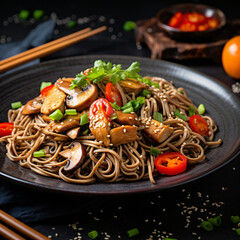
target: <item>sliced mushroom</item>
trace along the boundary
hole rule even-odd
[[[76,139],[80,131],[80,127],[76,127],[76,128],[71,129],[66,132],[67,135],[72,139]]]
[[[136,113],[124,113],[121,111],[115,111],[115,112],[117,115],[116,121],[120,124],[127,125],[132,125],[139,126],[139,124],[140,124]]]
[[[151,137],[156,141],[159,143],[163,142],[164,141],[172,134],[173,130],[173,128],[166,125],[158,121],[154,120],[149,120],[143,125],[145,126],[144,131]]]
[[[59,151],[59,155],[63,157],[68,159],[68,161],[64,168],[64,170],[69,172],[72,171],[73,171],[80,167],[80,166],[84,161],[86,159],[87,155],[86,151],[84,147],[81,143],[77,142],[73,142],[72,145],[73,146],[69,149],[64,150],[60,152]]]
[[[122,144],[125,144],[139,139],[137,135],[137,127],[128,125],[124,125],[126,126],[123,126],[111,129],[110,131],[111,143],[115,146]]]
[[[144,84],[139,81],[135,79],[129,78],[127,78],[124,80],[119,81],[120,86],[123,88],[126,93],[135,93],[136,95],[138,94],[145,89],[147,89],[150,87],[146,84]]]
[[[110,144],[110,135],[109,135],[111,124],[106,117],[102,112],[95,114],[90,120],[90,122],[89,126],[90,130],[94,136],[98,141],[103,141],[103,142],[105,146],[109,146]]]
[[[64,112],[65,104],[65,100],[66,96],[65,93],[64,93],[55,86],[49,91],[49,92],[46,98],[45,99],[41,109],[41,113],[48,115],[55,111],[55,110],[59,109],[62,113]]]
[[[23,114],[35,114],[40,112],[42,106],[45,99],[44,97],[37,97],[27,102],[23,108],[22,113]]]
[[[79,126],[80,122],[80,119],[82,114],[78,113],[77,115],[68,115],[60,121],[58,122],[53,122],[49,124],[51,125],[50,128],[51,130],[58,133],[62,133],[68,130],[76,127]]]
[[[96,85],[94,84],[90,84],[84,88],[76,87],[74,89],[70,89],[71,86],[70,86],[73,79],[69,78],[63,78],[57,80],[56,85],[57,87],[68,95],[66,99],[66,104],[68,108],[74,108],[80,111],[89,107],[95,101],[98,96],[98,89]]]

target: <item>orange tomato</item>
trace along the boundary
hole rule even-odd
[[[240,35],[235,37],[234,37],[227,41],[223,49],[222,54],[222,64],[224,69],[227,74],[233,78],[240,79]]]

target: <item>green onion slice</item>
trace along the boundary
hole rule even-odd
[[[44,157],[45,155],[44,150],[42,149],[38,151],[35,151],[33,154],[34,157]]]
[[[141,92],[142,97],[143,96],[146,97],[150,97],[151,96],[151,92],[145,89]]]
[[[156,148],[152,148],[154,147],[151,145],[150,150],[150,154],[154,156],[158,156],[161,152],[161,150]]]
[[[139,232],[138,228],[134,228],[132,229],[127,231],[128,236],[131,237],[135,236],[139,234]]]
[[[240,228],[238,228],[235,230],[238,236],[240,236]]]
[[[12,110],[13,109],[17,109],[22,107],[22,105],[21,101],[19,101],[11,103]]]
[[[80,126],[82,126],[89,123],[88,114],[89,113],[86,113],[82,115],[80,121]]]
[[[40,88],[40,92],[45,88],[53,84],[51,83],[53,82],[42,82]]]
[[[238,216],[231,216],[231,219],[232,223],[236,224],[240,222],[240,217]]]
[[[196,114],[195,111],[194,107],[193,106],[189,106],[189,110],[188,113],[190,118],[191,116]]]
[[[116,104],[116,102],[113,103],[109,102],[110,104],[114,109],[115,110],[119,110],[117,111],[121,110],[121,107],[120,106]]]
[[[198,112],[201,116],[202,115],[205,113],[205,106],[202,104],[201,103],[198,107]]]
[[[66,115],[77,115],[77,113],[76,109],[66,109],[65,112]]]
[[[219,216],[216,217],[207,219],[209,220],[207,221],[210,222],[213,226],[217,226],[217,227],[221,225],[221,217]]]
[[[96,230],[92,230],[94,231],[90,231],[88,234],[88,237],[92,239],[94,239],[98,237],[98,232]]]
[[[186,121],[186,116],[180,113],[180,112],[177,108],[174,112],[175,116],[176,116],[181,119],[185,121]]]
[[[48,116],[53,120],[57,121],[61,120],[61,119],[63,116],[62,112],[58,109],[56,110]]]
[[[153,115],[153,119],[160,122],[163,122],[163,115],[159,112],[154,112]]]
[[[137,24],[133,21],[128,20],[128,21],[125,22],[123,26],[123,29],[126,31],[130,31],[135,29],[136,25]]]
[[[213,225],[209,222],[207,221],[202,221],[200,224],[201,227],[207,231],[210,231],[214,229]]]
[[[132,107],[128,107],[130,108],[125,108],[123,111],[123,113],[129,113],[134,112],[134,108]]]

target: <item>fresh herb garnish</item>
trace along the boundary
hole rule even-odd
[[[151,92],[149,90],[145,89],[141,92],[141,96],[148,97],[152,96],[151,95]]]
[[[161,150],[156,148],[152,148],[154,147],[151,145],[150,150],[150,154],[154,156],[158,156],[161,152]]]
[[[158,112],[154,112],[153,115],[153,119],[160,122],[163,122],[163,117],[162,113]]]
[[[140,66],[139,62],[133,62],[126,70],[122,69],[122,65],[120,64],[112,64],[111,62],[107,62],[100,60],[96,60],[93,67],[87,72],[87,74],[82,71],[81,73],[77,74],[75,79],[72,81],[71,88],[72,89],[78,86],[79,87],[83,88],[87,86],[87,85],[91,83],[95,83],[96,84],[100,82],[104,79],[107,79],[114,84],[119,81],[121,80],[125,80],[127,78],[132,78],[149,85],[149,86],[153,86],[153,85],[159,88],[159,84],[153,82],[149,79],[143,78],[137,73],[140,71]]]
[[[128,21],[125,22],[123,26],[123,29],[126,31],[130,31],[135,29],[136,25],[137,24],[133,21],[128,20]]]
[[[145,97],[141,96],[137,97],[137,99],[133,100],[130,101],[123,106],[121,107],[116,104],[116,102],[113,103],[109,102],[112,107],[113,107],[115,111],[116,110],[118,111],[123,110],[123,113],[129,113],[137,111],[138,109],[142,107],[142,106],[145,102]]]
[[[189,109],[188,114],[190,118],[191,116],[196,114],[195,111],[194,107],[193,106],[189,106]]]
[[[183,120],[186,121],[186,116],[180,113],[181,112],[177,109],[174,111],[174,115]]]

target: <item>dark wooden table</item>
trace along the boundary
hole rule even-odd
[[[87,233],[95,229],[99,235],[97,239],[130,239],[125,231],[138,227],[140,234],[131,239],[162,239],[166,237],[186,240],[195,239],[216,239],[220,240],[240,239],[234,230],[237,226],[231,222],[230,215],[240,215],[240,192],[239,188],[240,178],[240,159],[238,155],[231,163],[219,170],[205,177],[194,182],[178,188],[151,193],[144,193],[135,195],[104,197],[85,197],[69,196],[44,192],[40,192],[10,183],[0,178],[0,183],[4,185],[6,190],[12,192],[12,198],[7,201],[3,201],[4,195],[0,191],[0,208],[19,218],[52,239],[89,239]],[[57,16],[57,24],[52,38],[57,38],[87,26],[95,27],[104,24],[108,26],[108,30],[103,34],[99,35],[44,58],[40,60],[43,61],[70,56],[97,54],[117,54],[150,57],[151,53],[146,45],[136,46],[134,31],[126,32],[122,29],[123,23],[127,20],[135,21],[152,17],[162,8],[179,1],[138,2],[138,4],[128,2],[104,3],[64,1],[59,1],[57,5],[50,2],[38,2],[22,1],[16,5],[8,1],[2,4],[0,18],[0,43],[15,41],[22,39],[40,20],[29,19],[23,22],[16,22],[16,14],[23,9],[28,9],[32,14],[35,9],[42,9],[46,18]],[[178,63],[185,65],[216,78],[231,88],[236,84],[235,80],[226,75],[221,65],[210,61],[200,60],[183,61]],[[227,15],[227,17],[233,19],[239,17],[237,5],[234,1],[220,3],[213,1],[201,1],[221,8]],[[200,222],[208,217],[222,215],[222,225],[209,232],[199,227]],[[75,23],[68,23],[71,19]]]

